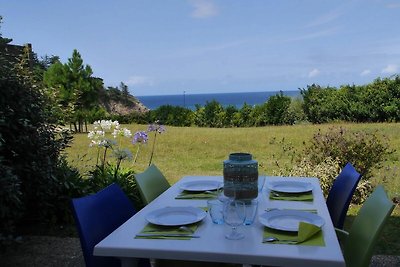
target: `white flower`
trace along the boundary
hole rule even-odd
[[[118,136],[128,137],[128,138],[132,136],[132,134],[130,130],[126,128],[122,128],[124,129],[114,129],[114,130],[112,134],[115,139]]]
[[[123,130],[123,135],[126,137],[130,138],[132,135],[131,131],[129,129],[125,128]]]

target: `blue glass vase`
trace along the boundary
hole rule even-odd
[[[248,153],[233,153],[229,155],[229,159],[224,161],[223,164],[224,190],[224,196],[237,199],[252,199],[257,198],[258,194],[258,162],[252,159],[252,155]]]

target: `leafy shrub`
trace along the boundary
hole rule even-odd
[[[191,126],[194,120],[194,115],[192,110],[183,107],[177,106],[167,105],[163,105],[154,110],[150,111],[150,115],[151,121],[159,121],[166,125],[179,126]]]
[[[21,199],[21,195],[20,182],[19,178],[13,174],[12,168],[3,164],[3,159],[2,161],[0,157],[0,189],[1,187],[0,194],[0,245],[1,243],[1,239],[10,234],[14,231],[14,227],[16,223],[21,217],[23,213],[23,207]]]
[[[266,115],[268,124],[276,125],[280,125],[285,123],[285,118],[287,115],[288,109],[289,107],[291,102],[291,98],[287,96],[284,96],[282,90],[280,93],[270,97],[266,103]]]
[[[204,107],[203,115],[204,117],[203,119],[205,126],[210,127],[223,127],[224,115],[224,109],[220,103],[215,100],[213,100],[209,102],[207,101]]]
[[[69,165],[65,156],[60,156],[53,174],[53,178],[59,186],[55,187],[53,191],[49,193],[48,197],[50,204],[48,204],[48,208],[49,212],[46,216],[54,223],[72,222],[73,220],[70,208],[70,202],[72,198],[80,197],[87,194],[89,190],[88,184],[86,180],[82,178],[81,174],[79,172],[77,168],[73,168]]]
[[[394,151],[389,148],[389,143],[388,139],[380,135],[376,132],[355,131],[351,132],[342,127],[330,127],[326,133],[323,133],[319,130],[313,137],[309,146],[305,148],[304,155],[309,155],[311,161],[315,164],[322,162],[327,158],[330,157],[337,160],[342,168],[347,162],[351,162],[356,169],[363,175],[363,179],[369,179],[373,168],[380,168],[383,161]]]
[[[360,205],[369,195],[372,191],[373,187],[370,181],[372,170],[380,168],[383,161],[394,151],[390,150],[388,140],[380,136],[376,132],[368,133],[364,131],[360,131],[350,132],[342,127],[331,127],[325,134],[319,130],[313,137],[310,144],[305,147],[304,150],[299,153],[289,144],[283,140],[278,142],[274,139],[270,140],[270,144],[276,143],[281,146],[284,154],[288,154],[291,159],[290,165],[279,162],[281,157],[275,155],[276,163],[280,170],[273,174],[287,176],[295,176],[318,177],[323,191],[326,197],[329,192],[334,180],[348,161],[352,163],[355,167],[363,176],[356,190],[352,202]]]
[[[315,177],[319,178],[320,184],[325,197],[327,197],[334,180],[340,171],[340,166],[338,161],[329,157],[324,159],[325,160],[317,164],[313,163],[307,156],[299,161],[294,164],[291,169],[284,171],[282,168],[280,171],[274,172],[274,175],[285,176]]]
[[[135,171],[131,169],[117,168],[117,166],[106,164],[104,165],[96,165],[93,171],[91,171],[87,180],[89,191],[88,193],[94,193],[104,188],[113,183],[117,183],[132,201],[137,209],[140,209],[145,206],[140,197],[140,193],[138,187],[137,189],[136,182],[134,176]]]
[[[294,98],[296,99],[292,99],[285,115],[284,119],[284,123],[287,124],[291,124],[291,125],[306,121],[306,116],[303,109],[303,100],[300,98]]]
[[[0,75],[0,89],[1,93],[0,104],[0,154],[2,158],[0,163],[1,175],[0,197],[1,201],[1,216],[2,216],[0,233],[12,233],[19,223],[41,222],[56,221],[66,219],[65,214],[69,213],[69,206],[65,203],[70,190],[65,186],[70,184],[66,175],[69,168],[65,161],[60,158],[62,150],[68,146],[72,139],[71,133],[61,130],[51,123],[55,121],[50,112],[48,99],[42,90],[41,84],[33,79],[34,77],[22,59],[21,64],[8,68],[1,68]],[[0,55],[1,64],[4,60]],[[64,201],[57,201],[64,197]]]
[[[314,123],[320,123],[339,120],[363,122],[373,122],[400,121],[400,75],[394,75],[389,78],[382,79],[378,78],[371,83],[363,86],[345,85],[339,88],[331,87],[323,87],[313,84],[305,89],[300,90],[304,101],[304,111],[307,116],[308,120]]]

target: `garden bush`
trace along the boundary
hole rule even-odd
[[[291,169],[281,169],[273,174],[279,176],[288,176],[311,177],[315,177],[319,178],[321,188],[326,198],[327,197],[334,180],[341,170],[340,165],[338,161],[329,157],[320,162],[316,164],[311,161],[308,157],[304,157],[299,161],[292,165]]]
[[[21,199],[21,194],[20,181],[18,177],[14,174],[12,168],[4,164],[2,158],[0,158],[0,189],[1,187],[0,194],[0,244],[5,241],[10,234],[14,232],[16,223],[21,217],[23,213],[23,207]]]
[[[114,165],[106,164],[104,165],[96,165],[92,171],[90,171],[89,176],[87,180],[88,189],[88,193],[94,193],[99,191],[103,189],[109,185],[113,183],[117,183],[121,187],[124,192],[133,202],[136,209],[138,210],[145,206],[141,199],[139,190],[136,185],[135,177],[134,176],[135,172],[133,169],[123,168],[118,168]]]
[[[389,148],[389,142],[387,138],[378,134],[377,132],[355,131],[349,131],[343,127],[331,127],[327,132],[323,133],[319,130],[313,137],[309,146],[306,147],[304,151],[304,155],[308,155],[314,164],[318,164],[323,161],[328,157],[330,157],[337,160],[342,168],[345,166],[347,162],[351,162],[356,169],[362,174],[364,180],[368,180],[371,175],[371,171],[375,168],[379,169],[382,165],[382,162],[395,151]]]
[[[58,222],[68,218],[69,208],[65,200],[71,195],[67,186],[71,186],[68,175],[69,166],[61,157],[61,153],[72,140],[71,134],[53,125],[54,119],[51,114],[48,99],[42,90],[41,83],[35,80],[30,70],[22,59],[20,64],[6,68],[4,64],[5,59],[0,56],[0,63],[2,67],[0,73],[0,152],[1,158],[0,163],[1,175],[0,198],[1,202],[0,211],[1,216],[0,225],[0,233],[9,235],[14,233],[18,224],[24,223],[56,221]]]
[[[326,197],[334,180],[340,172],[343,167],[349,162],[362,174],[362,178],[357,188],[352,201],[357,204],[361,204],[369,195],[373,189],[373,185],[370,180],[373,170],[381,168],[383,162],[388,156],[394,152],[389,146],[389,142],[386,137],[381,136],[376,132],[354,131],[352,132],[342,127],[330,127],[327,132],[323,133],[320,130],[314,135],[309,144],[305,144],[303,151],[295,151],[291,145],[286,143],[285,140],[277,142],[282,148],[284,154],[288,154],[291,159],[290,164],[283,165],[277,157],[276,162],[279,167],[279,171],[275,172],[275,175],[317,177],[320,179],[321,187]],[[276,143],[274,139],[269,144]]]

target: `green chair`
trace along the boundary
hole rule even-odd
[[[170,185],[163,174],[161,172],[154,164],[151,164],[144,172],[136,174],[135,175],[136,182],[140,192],[142,200],[143,200],[144,204],[148,204],[156,198],[162,193],[170,187]]]
[[[344,241],[343,248],[343,252],[346,264],[347,267],[368,267],[373,253],[373,249],[387,220],[390,216],[394,208],[394,204],[388,197],[382,185],[379,185],[363,204],[351,227],[349,232],[343,231],[345,230],[336,229],[339,239]]]

